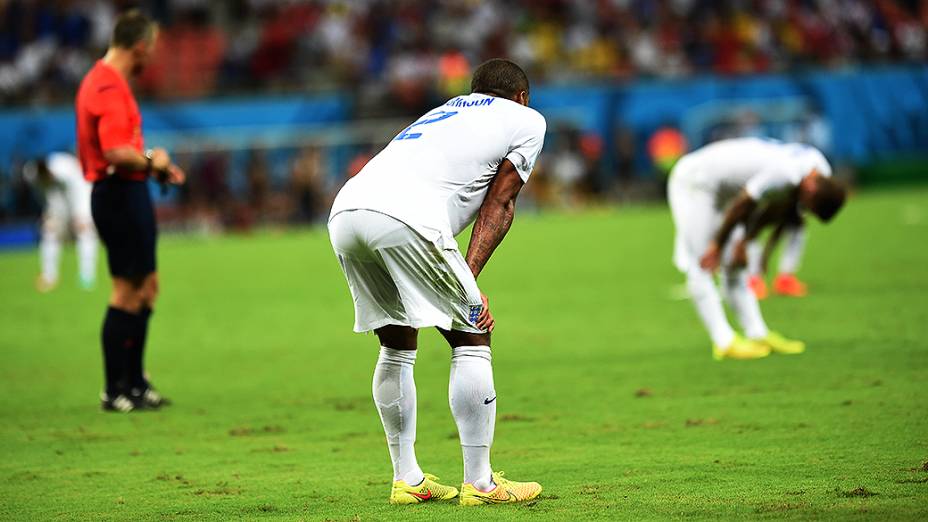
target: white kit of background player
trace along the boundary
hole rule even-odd
[[[474,86],[487,67],[502,72],[517,72],[525,87],[513,99],[476,92],[455,98],[432,110],[401,132],[338,192],[329,219],[330,238],[349,285],[354,302],[356,332],[376,331],[382,345],[374,376],[373,395],[383,423],[394,468],[393,503],[412,503],[437,497],[452,498],[459,493],[454,488],[440,485],[421,471],[415,456],[416,397],[413,376],[417,329],[437,326],[453,348],[448,399],[458,428],[464,455],[464,482],[460,503],[491,503],[532,499],[542,489],[535,483],[518,483],[504,479],[491,471],[489,454],[493,436],[496,406],[488,331],[493,324],[475,277],[510,226],[516,193],[529,178],[543,144],[546,125],[544,118],[528,106],[528,82],[521,70],[511,62],[492,60],[475,71]],[[477,218],[466,261],[459,250],[455,237]]]
[[[744,225],[757,203],[768,198],[793,198],[796,205],[807,201],[807,208],[828,221],[843,203],[843,189],[837,188],[831,180],[832,168],[819,150],[806,145],[754,138],[739,138],[715,142],[684,156],[674,167],[670,176],[668,194],[676,230],[674,264],[687,276],[687,285],[695,306],[712,340],[715,357],[755,358],[776,351],[787,353],[802,352],[803,344],[788,340],[769,330],[762,316],[755,296],[748,287],[746,270],[732,261],[734,249],[746,249]],[[744,330],[746,339],[738,337],[728,322],[712,274],[701,261],[711,247],[715,249],[724,266],[721,277],[723,292]],[[733,214],[741,211],[744,215],[736,220]]]
[[[74,233],[77,245],[79,281],[82,288],[89,289],[95,284],[98,245],[98,241],[91,214],[91,184],[85,180],[79,161],[74,155],[64,152],[54,152],[43,158],[27,163],[24,169],[24,179],[42,193],[44,200],[40,246],[40,274],[36,282],[37,290],[44,292],[49,291],[57,285],[59,278],[59,270],[62,245],[70,226]]]

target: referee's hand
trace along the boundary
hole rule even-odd
[[[160,181],[175,185],[179,185],[184,183],[186,177],[184,172],[176,164],[172,163],[169,153],[163,148],[153,148],[150,153],[151,161],[151,166],[157,174]]]
[[[168,183],[175,185],[180,185],[184,183],[186,178],[184,171],[179,167],[175,164],[170,164],[165,171],[165,178]]]

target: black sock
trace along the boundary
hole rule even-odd
[[[152,310],[145,306],[137,315],[133,316],[133,345],[128,351],[129,370],[128,372],[131,382],[131,388],[141,389],[147,388],[148,384],[144,375],[144,354],[147,337],[148,325]]]
[[[107,395],[114,397],[119,394],[127,392],[131,383],[127,372],[129,360],[128,355],[130,347],[134,344],[133,335],[134,326],[137,320],[135,315],[110,306],[107,309],[102,329],[101,339],[103,348],[105,381]]]

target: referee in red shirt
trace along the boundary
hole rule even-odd
[[[153,205],[147,181],[152,175],[162,182],[181,184],[185,178],[183,171],[173,164],[165,149],[144,150],[139,109],[128,82],[142,71],[152,55],[157,35],[157,26],[151,19],[133,9],[122,14],[117,19],[109,49],[85,76],[77,92],[76,107],[78,151],[85,178],[93,183],[92,200],[92,215],[99,234],[106,248],[113,288],[102,329],[102,339],[106,388],[100,399],[104,410],[126,412],[136,409],[155,409],[168,403],[145,378],[143,359],[148,325],[158,290],[155,256],[157,231]]]

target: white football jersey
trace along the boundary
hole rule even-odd
[[[357,209],[374,210],[400,220],[428,239],[449,248],[454,244],[454,237],[473,222],[501,162],[506,158],[512,162],[523,182],[527,182],[543,143],[546,127],[544,117],[534,110],[507,99],[475,93],[456,97],[427,113],[401,132],[354,177],[346,182],[335,198],[330,218],[343,211]]]
[[[743,188],[753,199],[758,200],[771,193],[798,186],[802,179],[814,169],[823,176],[832,176],[832,169],[822,153],[812,146],[796,143],[785,143],[774,140],[758,138],[737,138],[718,141],[701,148],[680,159],[680,169],[674,169],[674,175],[684,176],[688,185],[710,191],[720,195],[734,195]]]
[[[51,176],[51,182],[47,184],[39,181],[38,173],[35,164],[28,165],[24,170],[24,179],[44,193],[46,205],[46,215],[65,220],[70,217],[77,217],[89,221],[91,216],[90,203],[92,187],[91,183],[85,180],[80,162],[75,155],[65,152],[53,152],[45,158],[47,168]]]
[[[81,198],[87,193],[90,185],[84,178],[80,162],[75,155],[65,152],[52,152],[45,159],[47,168],[51,175],[51,184],[46,185],[39,183],[38,174],[34,165],[28,165],[24,171],[24,179],[46,193],[59,192],[65,195],[68,199]]]

